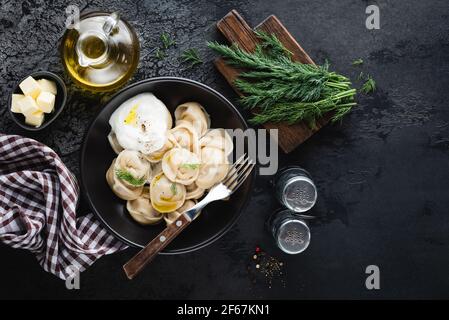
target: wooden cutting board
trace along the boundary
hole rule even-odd
[[[230,43],[236,43],[243,49],[250,52],[254,50],[258,40],[253,30],[236,10],[232,10],[223,18],[217,24],[217,28]],[[327,123],[329,122],[330,116],[328,115],[318,120],[316,124],[316,128],[312,129],[305,123],[301,122],[293,125],[289,125],[285,123],[267,123],[263,125],[267,129],[278,129],[278,144],[285,153],[289,153]],[[293,60],[309,64],[314,64],[313,61],[282,24],[276,16],[271,15],[254,29],[268,33],[275,34],[285,47],[293,53]],[[238,94],[243,95],[234,87],[234,81],[241,72],[237,69],[227,65],[223,59],[219,58],[215,62],[216,67]]]

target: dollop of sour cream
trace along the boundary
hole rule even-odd
[[[149,154],[162,148],[167,140],[167,132],[172,126],[172,118],[167,108],[164,103],[151,93],[141,93],[127,100],[116,109],[109,119],[109,123],[117,138],[118,143],[125,149],[138,151],[144,154]]]

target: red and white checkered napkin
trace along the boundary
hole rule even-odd
[[[103,255],[113,253],[127,247],[107,232],[91,214],[76,219],[76,206],[79,194],[79,188],[75,178],[52,149],[34,140],[18,136],[0,134],[0,241],[14,248],[27,249],[34,253],[38,261],[44,269],[62,279],[66,279],[76,270],[83,271]]]

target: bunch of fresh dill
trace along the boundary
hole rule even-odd
[[[304,120],[314,127],[317,119],[327,113],[332,112],[332,121],[338,121],[356,105],[354,98],[356,90],[352,88],[350,80],[345,76],[329,71],[327,63],[321,66],[300,63],[292,61],[292,53],[286,49],[278,39],[273,35],[257,32],[261,42],[251,54],[241,49],[236,45],[228,46],[209,41],[208,46],[222,56],[228,64],[244,70],[235,82],[236,87],[245,95],[241,100],[244,106],[252,109],[257,107],[255,115],[249,122],[256,124],[285,121],[291,124]]]

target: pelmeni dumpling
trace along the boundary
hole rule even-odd
[[[180,212],[176,211],[172,212],[171,212],[164,215],[164,217],[163,217],[167,225],[168,225],[174,222],[181,214]]]
[[[227,158],[223,149],[216,148],[210,147],[205,147],[201,149],[201,161],[202,161],[198,177],[195,182],[197,186],[203,189],[208,189],[223,180],[227,174],[230,166]]]
[[[187,211],[191,208],[196,204],[196,202],[192,200],[186,200],[182,206],[176,211],[168,213],[164,216],[164,219],[167,225],[171,224],[172,223],[183,213]],[[199,215],[201,213],[197,213],[199,214],[194,218],[196,219]]]
[[[127,201],[127,209],[132,218],[139,223],[143,225],[149,225],[154,224],[160,222],[163,218],[163,214],[155,210],[152,206],[150,200],[146,197],[142,196],[134,200]]]
[[[195,154],[186,149],[180,148],[173,148],[165,154],[162,160],[162,169],[166,177],[170,180],[184,185],[188,185],[194,182],[198,176],[199,172],[200,165],[200,161],[199,157]]]
[[[170,130],[170,132],[177,146],[188,150],[193,153],[199,155],[199,140],[198,135],[196,130],[190,122],[186,121],[180,121],[174,128]]]
[[[207,132],[200,140],[200,148],[207,147],[212,147],[221,149],[225,151],[225,155],[228,156],[232,153],[233,149],[233,142],[231,138],[226,130],[221,128],[212,129]]]
[[[106,179],[110,187],[115,194],[120,198],[124,200],[133,200],[139,198],[143,190],[143,186],[130,186],[129,184],[125,184],[123,180],[119,179],[116,174],[116,159],[114,159],[111,165],[106,174]]]
[[[197,132],[198,136],[201,137],[205,134],[210,127],[210,118],[205,110],[199,103],[195,102],[187,102],[180,105],[176,108],[175,112],[176,126],[183,121],[190,122],[193,126]]]
[[[122,146],[120,145],[114,132],[112,131],[111,131],[108,136],[108,140],[113,150],[117,155],[122,151],[124,150]]]
[[[189,199],[198,199],[202,197],[205,191],[205,189],[199,188],[194,181],[192,184],[186,186],[186,200]]]
[[[182,206],[185,200],[186,192],[185,186],[181,184],[170,181],[163,173],[161,173],[154,177],[151,183],[150,188],[150,195],[151,203],[154,209],[159,212],[164,213],[171,212],[176,210]]]
[[[165,143],[163,147],[160,149],[149,154],[145,155],[143,155],[145,159],[152,163],[156,163],[161,161],[165,153],[171,149],[175,147],[175,139],[173,135],[169,130],[167,133],[167,138]]]
[[[151,164],[143,158],[143,157],[138,151],[125,150],[120,153],[116,159],[115,166],[115,173],[118,178],[122,180],[124,184],[134,187],[141,186],[150,181],[151,173]]]

